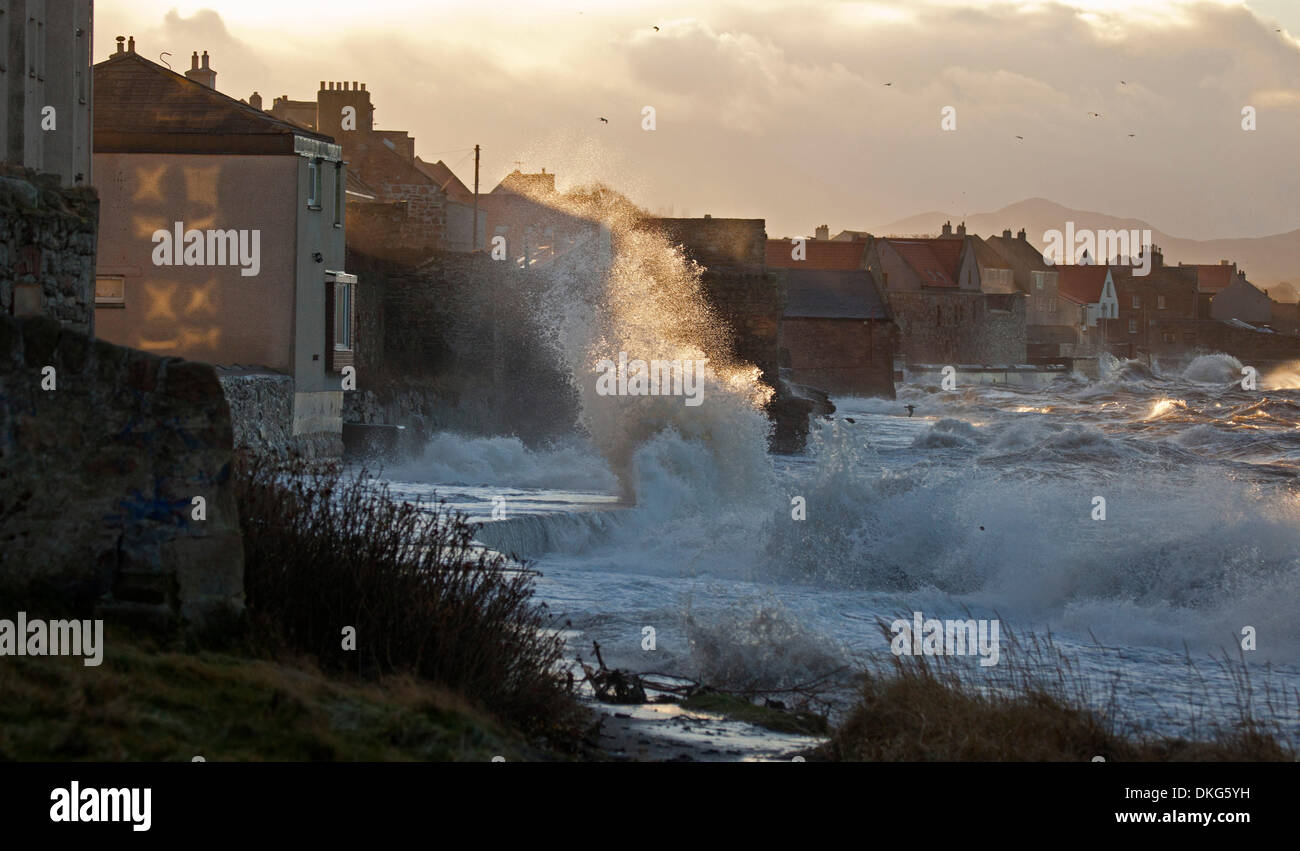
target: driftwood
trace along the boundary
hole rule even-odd
[[[617,669],[609,669],[604,662],[598,642],[593,641],[593,648],[599,668],[594,670],[579,657],[577,661],[583,668],[585,675],[584,681],[591,685],[598,700],[608,703],[625,704],[643,704],[648,702],[644,684],[640,676]]]
[[[654,671],[637,674],[606,667],[598,641],[593,641],[593,650],[598,667],[594,668],[577,657],[585,675],[581,681],[590,684],[598,700],[608,703],[623,704],[641,704],[649,702],[646,689],[672,696],[678,700],[685,700],[697,694],[722,694],[751,700],[762,696],[766,707],[783,710],[787,708],[783,702],[771,698],[776,695],[791,695],[802,698],[805,703],[829,705],[823,696],[824,686],[833,678],[847,670],[846,666],[801,683],[779,689],[753,689],[731,690],[710,686],[689,677]],[[575,681],[569,673],[570,691]]]

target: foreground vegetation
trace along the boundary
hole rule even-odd
[[[79,657],[9,657],[0,668],[0,759],[153,760],[456,760],[561,758],[584,748],[589,716],[578,704],[561,669],[563,644],[545,608],[533,600],[531,571],[472,544],[475,528],[439,505],[395,501],[380,483],[336,468],[279,467],[243,456],[234,469],[244,546],[246,610],[237,618],[178,635],[108,623],[103,665],[87,668]],[[43,611],[87,618],[92,614],[55,601]]]
[[[1003,656],[1002,669],[991,679],[980,679],[941,657],[894,657],[891,670],[864,675],[857,705],[824,745],[809,754],[810,758],[843,761],[1090,761],[1098,757],[1108,761],[1293,761],[1298,757],[1295,744],[1284,730],[1256,718],[1251,709],[1255,691],[1245,666],[1226,658],[1219,663],[1233,676],[1238,692],[1232,706],[1219,709],[1237,715],[1232,723],[1186,724],[1194,731],[1189,739],[1158,736],[1125,721],[1112,688],[1110,700],[1097,701],[1094,687],[1048,639],[1029,641],[1021,655]],[[1281,700],[1282,713],[1296,701],[1266,693],[1263,698],[1274,709]],[[1040,673],[1050,658],[1055,674],[1045,679]]]
[[[260,652],[307,654],[325,670],[371,676],[407,674],[448,689],[531,737],[559,747],[573,746],[583,717],[560,672],[564,644],[544,606],[533,601],[532,572],[472,543],[475,527],[441,505],[394,501],[385,485],[358,473],[301,468],[286,472],[259,460],[243,459],[238,470],[238,500],[245,539],[245,584],[249,634]]]
[[[307,660],[256,659],[240,653],[186,652],[159,646],[152,638],[112,629],[105,636],[106,653],[102,667],[85,667],[79,657],[12,657],[0,669],[0,760],[157,761],[276,761],[353,760],[484,761],[499,754],[508,760],[545,758],[545,754],[460,697],[409,676],[380,677],[367,682],[353,677],[326,676]]]

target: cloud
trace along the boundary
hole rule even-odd
[[[244,98],[252,89],[310,99],[319,79],[366,80],[382,127],[409,129],[427,159],[482,143],[487,189],[521,158],[525,167],[555,170],[563,186],[576,175],[624,186],[645,206],[768,218],[771,233],[799,233],[825,221],[835,229],[892,220],[925,210],[988,211],[1027,197],[1044,196],[1069,206],[1141,217],[1177,235],[1266,234],[1300,227],[1289,176],[1300,126],[1295,80],[1300,79],[1300,47],[1237,3],[1084,0],[998,3],[984,6],[934,0],[810,4],[787,2],[624,4],[548,9],[504,7],[483,19],[468,6],[436,16],[385,18],[380,0],[356,27],[282,30],[262,27],[252,14],[167,13],[149,36],[149,50],[211,50],[222,90]],[[1241,131],[1239,111],[1248,103],[1261,110],[1257,132]],[[658,112],[658,130],[640,130],[640,109],[650,103]],[[957,132],[941,130],[940,108],[957,108]]]

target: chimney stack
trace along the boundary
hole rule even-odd
[[[953,235],[952,231],[952,227],[950,221],[943,223],[942,230],[941,237],[950,237]]]
[[[1010,240],[1012,236],[1012,232],[1010,228],[1005,228],[1002,233],[1002,239]]]
[[[126,38],[122,36],[117,36],[116,39],[117,45],[116,54],[121,54],[125,53],[125,44]]]
[[[964,222],[960,223],[957,229],[957,236],[962,237],[966,236],[966,227]]]
[[[263,109],[263,100],[259,93],[255,91],[249,98],[249,105],[260,111]]]
[[[186,78],[212,89],[216,89],[215,82],[216,72],[209,67],[209,53],[205,50],[202,55],[201,64],[197,50],[192,54],[191,69],[185,73]]]
[[[815,239],[820,240],[829,240],[829,229],[828,225],[816,226],[815,233]]]
[[[1026,241],[1027,239],[1026,230],[1023,228],[1018,231],[1017,235],[1017,239],[1021,241]]]
[[[135,52],[135,41],[132,35],[128,40],[127,52],[134,54]]]

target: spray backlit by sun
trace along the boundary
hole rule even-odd
[[[591,236],[552,265],[553,293],[561,304],[558,337],[583,402],[581,420],[620,481],[625,499],[635,499],[634,452],[657,434],[669,430],[708,446],[718,455],[765,451],[770,426],[763,410],[775,391],[761,380],[759,368],[734,356],[733,331],[710,306],[702,279],[704,269],[686,257],[645,215],[621,195],[600,185],[536,200],[554,210],[590,224]],[[703,402],[694,408],[675,395],[612,396],[596,393],[597,365],[602,361],[617,360],[621,354],[645,361],[708,362],[701,377]],[[734,472],[736,488],[752,487],[743,471],[754,467],[749,463],[721,461],[720,468]]]

